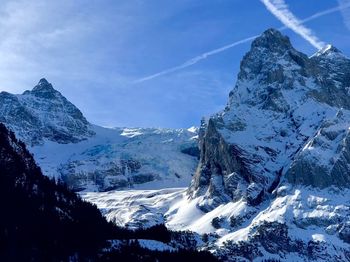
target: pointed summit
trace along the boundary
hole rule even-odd
[[[54,89],[51,83],[48,82],[45,78],[41,78],[36,86],[34,87],[32,91],[37,91],[50,90],[54,90]]]
[[[44,78],[42,78],[40,79],[38,84],[41,85],[46,85],[50,83]]]
[[[329,44],[327,45],[322,49],[321,48],[321,53],[323,53],[323,54],[332,52],[333,53],[341,53],[341,51],[332,45]]]
[[[284,72],[286,69],[286,64],[295,69],[298,67],[304,67],[307,62],[308,58],[307,56],[295,50],[287,36],[283,35],[276,29],[269,29],[264,32],[252,42],[250,51],[244,56],[241,62],[240,71],[238,77],[239,80],[248,79],[257,79],[258,75],[262,77],[258,78],[268,83],[276,82],[281,83],[285,81]]]
[[[31,145],[35,145],[43,143],[45,139],[59,143],[75,143],[90,137],[94,134],[89,123],[78,108],[64,97],[59,91],[55,90],[51,84],[43,77],[32,90],[27,90],[21,95],[13,95],[4,93],[0,97],[0,121],[4,123],[19,135],[20,139]]]
[[[50,99],[57,97],[59,95],[61,95],[58,91],[53,88],[52,84],[48,82],[45,78],[41,78],[36,86],[29,92],[27,91],[23,94],[27,94],[29,93],[38,97]]]
[[[325,45],[325,46],[310,57],[311,58],[319,57],[320,58],[331,58],[335,57],[339,58],[341,57],[345,58],[344,54],[338,49],[332,45],[330,44]]]
[[[264,32],[257,38],[252,42],[252,49],[255,48],[264,48],[273,51],[279,51],[293,48],[288,37],[281,34],[278,30],[271,28]]]

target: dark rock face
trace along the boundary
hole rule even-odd
[[[198,147],[197,146],[195,147],[188,147],[181,149],[181,152],[185,154],[187,154],[191,156],[197,157],[199,160],[200,154],[200,152]]]
[[[244,157],[244,151],[236,145],[227,143],[216,129],[216,124],[214,119],[210,119],[207,126],[202,124],[199,134],[200,146],[200,162],[199,166],[200,170],[195,174],[190,191],[195,188],[195,195],[201,195],[208,191],[210,192],[211,205],[215,206],[230,199],[235,200],[243,195],[243,192],[236,192],[239,190],[237,186],[239,183],[244,184],[254,183],[254,179],[251,175],[251,172]],[[201,207],[205,210],[209,208],[205,201]],[[255,197],[246,195],[252,203]]]
[[[121,189],[131,188],[135,185],[155,181],[161,179],[158,173],[145,172],[141,170],[142,166],[141,162],[133,159],[116,159],[116,160],[103,164],[100,163],[96,160],[91,162],[84,160],[77,160],[69,162],[60,166],[58,172],[60,173],[61,177],[73,191],[80,191],[84,190],[101,191],[99,192]],[[87,165],[96,163],[96,168],[87,169],[83,171],[79,170],[79,167]]]
[[[224,111],[216,114],[203,124],[199,134],[200,146],[200,163],[189,190],[191,197],[203,196],[203,200],[199,205],[205,210],[209,210],[222,203],[243,198],[251,205],[259,205],[278,185],[286,176],[289,182],[317,187],[338,186],[350,186],[350,175],[350,151],[347,145],[348,135],[347,129],[350,124],[350,115],[348,110],[350,105],[349,85],[350,73],[350,60],[333,47],[328,46],[311,57],[299,52],[293,48],[288,38],[274,29],[269,29],[253,42],[250,50],[242,60],[236,85],[230,94],[229,102]],[[334,155],[321,153],[322,148],[334,148]],[[343,116],[341,120],[331,121],[342,108]],[[315,156],[311,150],[303,150],[307,144],[312,148],[319,148]],[[336,160],[335,155],[339,156]]]
[[[46,79],[41,79],[38,84],[34,87],[32,91],[26,91],[21,95],[15,95],[4,92],[0,92],[0,112],[1,116],[0,121],[10,128],[22,139],[27,143],[31,145],[40,144],[45,139],[59,143],[75,143],[85,139],[95,134],[90,129],[90,125],[83,115],[80,110],[71,103],[56,90],[52,86]]]
[[[340,239],[341,239],[345,242],[350,243],[350,222],[349,222],[342,224],[339,231],[339,235]]]
[[[339,111],[335,118],[322,123],[316,135],[309,140],[307,144],[296,156],[285,176],[288,181],[294,184],[309,185],[321,188],[325,188],[332,185],[342,188],[343,187],[349,187],[350,183],[350,171],[349,167],[350,159],[350,139],[348,129],[348,125],[350,116],[347,112]],[[327,158],[322,156],[323,153],[332,156]]]
[[[283,84],[283,88],[292,88],[294,77],[298,76],[299,80],[303,75],[307,74],[306,67],[311,67],[312,63],[305,54],[299,52],[293,48],[288,37],[284,36],[278,31],[273,29],[269,29],[263,33],[260,37],[256,39],[252,42],[251,49],[243,58],[240,65],[240,71],[238,75],[239,82],[245,80],[253,80],[258,79],[260,84],[272,84],[274,83]],[[281,85],[277,86],[272,85],[256,91],[265,92],[279,92]],[[285,66],[296,65],[291,71],[291,75],[287,75]],[[260,97],[265,100],[267,97]]]
[[[57,97],[55,96],[60,96],[59,92],[54,89],[51,83],[49,83],[45,78],[41,78],[38,83],[32,90],[33,91],[25,91],[24,94],[27,95],[33,95],[40,98],[47,99],[54,99]]]
[[[342,54],[339,50],[334,47],[329,46],[326,50],[317,54],[310,59],[315,66],[314,66],[312,71],[315,75],[316,82],[321,88],[314,90],[310,91],[310,96],[312,96],[319,101],[335,107],[342,108],[349,110],[350,108],[350,97],[349,93],[350,79],[350,60]]]
[[[97,188],[98,191],[106,191],[124,188],[129,188],[136,184],[141,184],[153,181],[158,178],[157,174],[139,172],[142,166],[139,161],[131,159],[126,160],[121,158],[120,160],[108,163],[105,167],[101,166],[98,168],[83,172],[76,172],[76,168],[86,163],[83,161],[72,161],[60,167],[60,171],[62,179],[72,190],[77,191],[86,190],[89,186],[89,184]],[[95,162],[97,166],[99,163]]]

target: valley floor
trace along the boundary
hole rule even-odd
[[[80,194],[82,198],[96,205],[109,221],[113,221],[119,226],[125,226],[129,228],[149,227],[156,224],[165,223],[165,214],[169,211],[170,207],[182,201],[185,197],[186,188],[168,188],[170,189],[150,190],[131,190],[119,191],[97,192],[81,192]]]
[[[96,192],[80,192],[82,198],[97,205],[108,220],[113,221],[118,225],[134,229],[152,226],[156,224],[164,224],[173,231],[194,231],[199,249],[207,249],[221,256],[226,254],[232,245],[237,249],[243,242],[249,245],[258,247],[260,251],[254,255],[259,256],[287,260],[293,257],[292,261],[303,261],[308,254],[299,254],[294,251],[281,250],[267,251],[264,245],[264,240],[281,249],[293,249],[296,244],[307,251],[310,245],[316,245],[323,250],[318,252],[316,259],[322,261],[342,253],[349,248],[349,244],[340,239],[336,229],[343,226],[349,214],[349,206],[342,203],[349,203],[348,196],[350,192],[346,190],[342,192],[334,189],[324,190],[291,187],[287,185],[281,187],[276,193],[274,198],[256,207],[248,206],[244,200],[233,202],[224,203],[208,212],[204,212],[198,207],[203,199],[199,197],[191,200],[186,193],[187,188],[172,188],[156,190],[139,190]],[[274,244],[274,239],[270,239],[276,232],[282,230],[286,234],[278,237],[278,241]],[[278,246],[282,243],[288,243],[288,246]],[[247,254],[238,254],[244,258]]]

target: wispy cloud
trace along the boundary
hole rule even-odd
[[[340,3],[338,6],[321,11],[314,14],[306,18],[301,20],[301,24],[303,24],[307,22],[311,21],[318,18],[335,12],[342,11],[343,11],[350,8],[350,0],[343,0],[344,3]]]
[[[165,75],[169,74],[188,67],[197,63],[211,56],[222,52],[241,44],[246,43],[254,39],[260,35],[255,35],[240,40],[224,46],[204,53],[188,60],[181,64],[177,66],[170,68],[164,70],[154,74],[139,79],[133,82],[136,83],[140,83],[146,81]],[[346,9],[350,7],[350,1],[350,0],[343,0],[343,2],[348,1],[349,3],[342,3],[338,6],[321,11],[314,14],[306,18],[301,20],[297,20],[299,28],[305,23],[326,15]],[[286,25],[277,29],[284,30],[291,27],[286,24]],[[323,42],[318,42],[319,44],[322,43]]]
[[[260,0],[272,14],[278,19],[286,26],[301,36],[312,45],[317,49],[321,49],[325,44],[325,43],[318,39],[316,35],[308,28],[304,26],[300,20],[289,10],[288,6],[284,0]]]
[[[350,30],[350,8],[343,8],[341,11],[343,18],[344,23],[346,27]],[[339,6],[345,6],[350,7],[350,0],[338,0],[339,4]]]
[[[171,73],[190,66],[195,64],[209,57],[218,53],[220,53],[235,46],[248,42],[259,36],[255,35],[235,42],[216,49],[209,51],[190,59],[186,61],[182,64],[159,72],[149,76],[136,80],[135,83],[138,83],[153,79],[154,78]]]
[[[72,1],[68,0],[54,1],[37,0],[33,1],[19,0],[2,0],[0,4],[0,91],[5,90],[11,92],[18,93],[32,87],[42,76],[55,84],[56,88],[66,89],[66,85],[71,87],[74,83],[83,82],[93,86],[107,86],[106,82],[113,83],[117,86],[124,86],[130,83],[130,78],[112,70],[100,72],[101,65],[105,64],[105,51],[109,46],[107,41],[99,41],[112,33],[126,37],[131,30],[129,26],[133,26],[129,22],[130,18],[125,15],[125,10],[122,1],[118,2],[119,13],[111,7],[100,9],[98,3],[86,3],[82,0]],[[118,58],[123,47],[117,39],[113,43],[113,55]],[[67,88],[64,93],[68,96],[75,91],[71,88]],[[112,23],[119,24],[118,28],[110,26]],[[115,67],[120,66],[114,63]]]

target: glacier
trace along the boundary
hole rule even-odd
[[[170,187],[183,187],[189,184],[197,166],[199,153],[198,146],[198,129],[194,127],[186,129],[144,128],[110,128],[102,127],[89,123],[78,108],[70,102],[45,79],[41,79],[31,91],[27,90],[22,94],[16,95],[5,92],[0,92],[0,121],[13,131],[19,138],[25,142],[45,175],[64,181],[73,191],[103,191],[132,188],[154,189]]]

